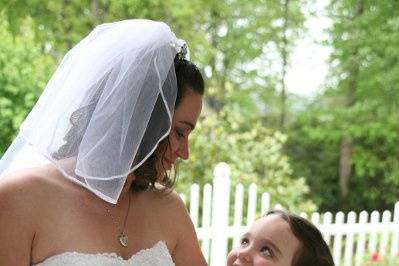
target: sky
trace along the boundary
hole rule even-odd
[[[323,31],[331,26],[331,20],[327,17],[325,8],[328,3],[328,0],[316,0],[317,8],[316,16],[309,18],[305,23],[305,25],[308,30],[302,39],[297,42],[296,47],[290,58],[290,67],[287,72],[286,81],[288,91],[306,97],[311,97],[317,93],[322,87],[328,72],[328,60],[331,49],[328,47],[320,43],[322,40],[326,39],[328,35]]]

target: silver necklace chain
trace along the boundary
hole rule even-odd
[[[127,219],[130,210],[131,200],[131,193],[129,190],[129,199],[128,208],[125,217],[122,229],[118,231],[120,231],[118,237],[119,242],[123,247],[127,247],[128,243],[128,237],[125,231]],[[119,228],[119,223],[115,220],[110,211],[111,210],[106,207],[106,211],[108,215],[117,228]]]

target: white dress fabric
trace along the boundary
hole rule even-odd
[[[91,254],[75,252],[67,252],[49,257],[42,262],[31,266],[173,266],[175,265],[164,241],[160,241],[153,246],[153,247],[139,251],[130,258],[126,260],[114,253],[107,253]]]

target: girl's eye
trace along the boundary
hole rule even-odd
[[[242,245],[240,246],[245,246],[249,244],[249,240],[246,238],[242,238],[240,244]]]
[[[273,257],[273,253],[271,249],[269,247],[265,246],[261,248],[260,252],[261,252],[263,256],[272,258]]]

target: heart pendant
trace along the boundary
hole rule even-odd
[[[123,247],[127,247],[128,245],[128,236],[123,233],[121,233],[119,237],[119,241],[120,243]]]

